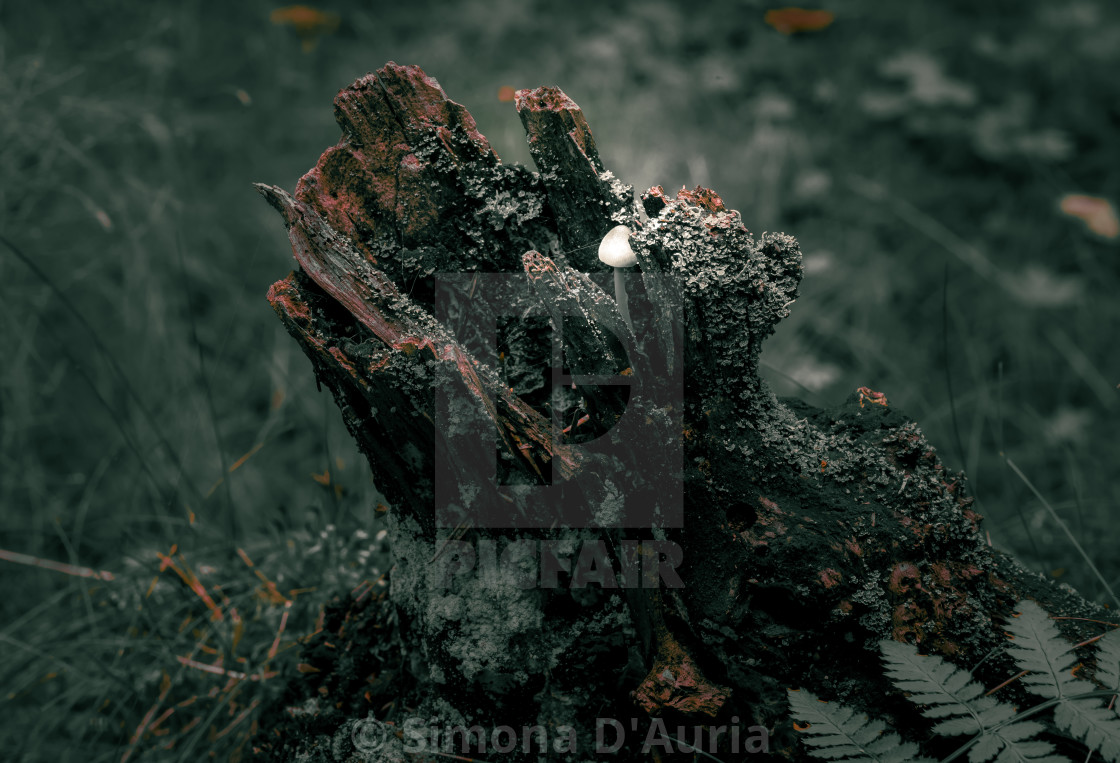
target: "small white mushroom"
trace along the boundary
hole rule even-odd
[[[625,225],[619,225],[612,228],[603,238],[598,250],[599,259],[606,264],[614,268],[614,279],[616,302],[620,313],[629,329],[633,334],[633,327],[628,311],[628,303],[622,276],[622,270],[637,263],[637,258],[629,243],[629,239],[632,234],[631,230]]]

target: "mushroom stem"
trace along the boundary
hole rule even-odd
[[[628,310],[628,300],[623,278],[623,268],[614,267],[614,284],[617,307],[629,330],[633,334],[634,330]]]
[[[614,269],[614,281],[616,301],[620,315],[633,335],[634,329],[629,315],[627,297],[624,284],[622,270],[637,263],[637,258],[629,243],[629,239],[632,233],[626,225],[617,225],[606,234],[600,244],[598,254],[601,261]]]

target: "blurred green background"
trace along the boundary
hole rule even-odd
[[[338,3],[300,12],[257,0],[224,4],[184,1],[0,5],[0,231],[31,263],[0,246],[0,481],[2,757],[17,760],[191,760],[242,756],[257,713],[296,668],[298,638],[314,630],[322,602],[346,589],[377,590],[386,557],[376,494],[334,407],[263,298],[269,285],[294,267],[283,225],[249,185],[259,180],[290,188],[338,136],[330,103],[337,90],[388,61],[420,65],[471,111],[503,161],[529,163],[519,119],[500,89],[558,85],[585,110],[606,167],[639,188],[709,185],[757,232],[780,229],[799,237],[806,257],[802,296],[763,356],[776,389],[829,405],[867,384],[918,421],[951,467],[965,468],[992,541],[1039,571],[1115,607],[1120,571],[1117,552],[1120,240],[1115,229],[1120,179],[1120,6],[1110,2],[849,0],[816,6],[834,15],[817,30],[793,31],[763,3],[578,2]],[[1010,458],[1069,528],[1083,555],[1005,458]]]

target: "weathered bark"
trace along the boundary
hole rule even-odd
[[[786,718],[785,689],[802,686],[896,720],[904,712],[882,677],[874,646],[881,637],[908,640],[972,666],[1004,640],[999,623],[1019,598],[1032,597],[1053,614],[1101,618],[1099,607],[1026,571],[986,543],[962,474],[948,473],[918,429],[879,394],[863,387],[833,411],[776,398],[756,373],[761,344],[793,304],[802,271],[797,241],[783,233],[755,237],[713,191],[699,188],[669,196],[655,186],[635,205],[631,189],[603,169],[587,124],[577,106],[555,87],[518,92],[516,102],[539,172],[501,164],[467,113],[418,68],[391,64],[344,89],[334,102],[343,137],[300,182],[294,195],[264,184],[257,188],[284,217],[300,269],[273,285],[268,298],[335,398],[391,508],[394,562],[389,598],[341,600],[324,629],[332,643],[347,642],[346,660],[326,648],[308,651],[321,670],[293,684],[290,704],[313,694],[321,704],[271,730],[260,748],[273,754],[342,760],[353,750],[354,718],[438,717],[440,724],[577,727],[582,752],[591,748],[595,718],[663,717],[671,724],[738,724],[768,728],[771,753],[803,760]],[[682,588],[522,588],[508,577],[457,576],[440,586],[462,545],[527,537],[587,548],[604,539],[614,567],[628,569],[628,540],[671,540],[683,549]],[[479,337],[457,335],[458,320],[486,279],[468,277],[437,298],[436,272],[523,274],[501,299],[505,315],[538,314],[560,331],[586,416],[565,440],[552,437],[547,376],[531,359],[549,356],[547,331],[515,326],[506,356],[487,357]],[[603,233],[616,224],[630,225],[640,270],[632,334],[622,321],[594,251]],[[484,476],[491,455],[470,445],[488,432],[497,444],[504,484],[562,484],[578,518],[543,527],[531,494],[505,491]],[[507,508],[512,529],[475,526],[467,509],[491,501]],[[448,504],[461,521],[450,523],[435,510],[441,484],[473,488]],[[636,412],[642,438],[612,438],[612,427]],[[682,486],[683,523],[674,519],[670,482]],[[603,454],[578,447],[595,435],[615,446]],[[602,382],[611,375],[626,378],[629,398]],[[991,659],[981,669],[1002,680],[1008,665]],[[660,457],[650,441],[679,444]],[[1092,627],[1066,621],[1074,636]]]

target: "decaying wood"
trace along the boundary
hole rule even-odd
[[[909,641],[973,667],[1003,641],[1000,623],[1017,599],[1032,597],[1053,614],[1102,619],[1102,610],[1071,591],[1043,580],[987,545],[963,475],[947,471],[916,425],[889,404],[889,394],[862,387],[831,411],[775,398],[757,373],[761,344],[793,306],[802,272],[798,242],[784,234],[753,235],[713,190],[645,191],[639,211],[630,189],[603,168],[583,112],[556,87],[518,92],[516,102],[538,172],[501,164],[469,114],[418,68],[390,64],[341,91],[334,104],[343,135],[290,194],[276,187],[257,186],[286,222],[299,269],[272,286],[268,299],[335,399],[391,508],[395,561],[389,598],[340,601],[326,636],[367,651],[344,669],[336,659],[292,689],[321,703],[294,721],[287,714],[261,748],[275,755],[341,761],[352,749],[345,732],[370,709],[397,723],[409,713],[484,726],[571,725],[590,735],[596,717],[662,716],[674,723],[743,723],[767,728],[773,755],[803,760],[785,713],[785,689],[803,686],[890,719],[906,712],[882,677],[873,647],[881,637]],[[546,397],[529,403],[436,314],[435,272],[520,273],[529,288],[511,297],[510,312],[535,310],[557,324],[582,315],[563,335],[581,373],[629,373],[638,395],[622,402],[598,384],[579,384],[589,420],[607,427],[632,405],[646,418],[649,436],[683,442],[683,461],[651,464],[635,443],[606,458],[552,440]],[[683,484],[683,527],[657,530],[608,524],[515,531],[477,527],[438,528],[433,515],[436,482],[479,468],[437,417],[435,391],[442,383],[462,393],[473,427],[494,431],[515,477],[576,484],[594,519],[609,506],[653,501],[666,474]],[[446,540],[497,541],[515,536],[575,543],[606,537],[615,563],[627,540],[669,539],[683,548],[682,588],[599,590],[488,588],[465,578],[448,590],[432,589],[431,576]],[[643,290],[631,335],[606,290],[594,244],[617,223],[631,226]],[[657,406],[640,394],[660,376],[681,383],[680,406]],[[1064,620],[1073,638],[1095,635],[1100,626]],[[979,669],[1002,681],[1007,663],[996,658]],[[439,444],[448,445],[449,463],[437,463]],[[626,495],[611,487],[625,473]]]

